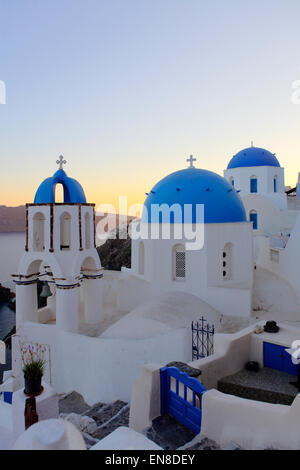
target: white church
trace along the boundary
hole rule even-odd
[[[156,184],[147,196],[141,220],[135,219],[131,225],[132,232],[141,236],[132,237],[132,255],[131,268],[122,268],[121,272],[103,270],[96,248],[95,204],[87,203],[82,186],[63,170],[65,162],[60,156],[58,171],[40,184],[33,202],[26,205],[26,248],[14,278],[16,286],[16,312],[17,332],[13,339],[13,366],[14,390],[20,389],[23,382],[20,345],[37,342],[46,346],[48,353],[46,379],[59,394],[77,390],[89,404],[117,399],[129,400],[132,386],[144,364],[155,362],[163,364],[175,360],[191,362],[190,324],[202,315],[218,325],[230,319],[231,323],[254,322],[256,317],[265,318],[270,314],[278,320],[300,321],[300,202],[300,190],[289,191],[284,182],[284,171],[274,153],[252,146],[236,154],[230,161],[222,177],[210,171],[196,168],[192,156],[187,168],[168,175]],[[46,307],[37,308],[37,279],[47,281],[50,290]],[[170,224],[151,208],[164,205],[183,209],[172,215]],[[55,203],[55,189],[58,184],[63,185],[64,203]],[[198,233],[202,243],[196,250],[188,236],[191,232]],[[170,237],[162,237],[165,222],[170,228]],[[204,213],[198,218],[197,205],[204,207]],[[177,224],[184,227],[181,238],[178,234]],[[144,237],[152,230],[159,236]]]

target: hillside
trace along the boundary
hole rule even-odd
[[[26,228],[26,206],[10,207],[4,205],[0,205],[0,233],[19,232],[25,232]],[[115,218],[115,222],[118,227],[120,214],[114,215],[110,213],[111,221]],[[95,221],[97,226],[106,215],[97,215],[97,212]],[[107,226],[104,227],[104,231],[99,225],[97,230],[107,232],[108,230]],[[110,221],[110,229],[115,228],[115,224]],[[129,223],[134,217],[128,217]]]
[[[125,239],[120,239],[119,236],[120,230],[126,230],[128,234],[128,226],[126,227],[122,227],[117,229],[117,239],[109,239],[102,245],[96,248],[98,252],[103,268],[109,270],[113,270],[120,271],[122,266],[130,268],[131,266],[131,240],[129,236]]]
[[[11,207],[3,206],[3,204],[0,208],[0,233],[17,232],[24,232],[26,228],[25,215],[26,210],[25,206]]]

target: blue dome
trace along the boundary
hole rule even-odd
[[[246,213],[242,201],[234,188],[222,177],[210,171],[196,168],[188,168],[173,173],[166,177],[156,184],[148,196],[144,204],[144,210],[142,216],[142,222],[163,222],[161,214],[151,214],[151,208],[153,204],[161,205],[166,204],[170,207],[176,203],[180,205],[183,216],[178,220],[171,219],[171,223],[176,222],[183,222],[190,223],[203,222],[196,214],[196,204],[204,204],[204,222],[207,223],[221,223],[242,222],[246,222]],[[192,204],[192,211],[184,213],[184,204]]]
[[[55,188],[57,184],[62,184],[64,192],[64,203],[86,203],[85,195],[82,187],[76,180],[69,177],[67,175],[63,169],[59,169],[53,176],[46,179],[41,183],[36,193],[34,201],[35,204],[55,203]]]
[[[267,166],[280,167],[280,164],[275,155],[267,150],[262,148],[254,147],[249,147],[237,153],[230,161],[228,165],[227,169],[242,167],[248,167]]]

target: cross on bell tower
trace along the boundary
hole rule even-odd
[[[59,165],[59,169],[63,169],[63,165],[67,163],[66,159],[65,161],[62,155],[60,155],[58,160],[55,162]]]
[[[190,168],[195,168],[193,164],[193,161],[194,163],[197,159],[192,156],[192,155],[186,160],[189,164],[190,163],[189,169]]]

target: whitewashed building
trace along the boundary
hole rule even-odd
[[[95,244],[95,222],[94,205],[86,202],[83,189],[77,181],[68,177],[62,167],[65,162],[62,157],[58,161],[60,168],[54,175],[43,182],[38,189],[33,204],[27,204],[26,248],[15,276],[17,309],[17,332],[13,344],[13,363],[14,389],[22,385],[22,367],[20,357],[20,343],[38,342],[47,345],[48,356],[46,380],[60,393],[76,390],[82,394],[88,403],[118,399],[129,400],[132,385],[143,365],[150,362],[165,363],[174,360],[191,361],[190,325],[202,315],[219,325],[224,315],[230,321],[252,321],[252,308],[260,302],[261,291],[275,303],[292,301],[293,319],[300,317],[300,256],[298,248],[300,241],[300,223],[297,196],[293,199],[285,193],[284,172],[275,156],[266,150],[250,147],[233,158],[225,171],[225,178],[207,170],[195,168],[193,158],[188,159],[189,167],[171,174],[159,181],[147,195],[141,219],[132,222],[132,260],[130,269],[123,268],[121,272],[103,271]],[[48,297],[46,307],[37,308],[37,279],[47,281],[45,287]],[[64,190],[64,203],[55,203],[55,186],[61,184]],[[264,270],[264,280],[257,277],[258,267]]]
[[[47,346],[48,355],[46,379],[58,392],[79,391],[90,404],[98,400],[109,401],[116,398],[129,399],[131,386],[143,364],[150,361],[170,361],[175,357],[190,360],[190,339],[188,334],[192,320],[197,320],[199,314],[249,316],[251,312],[251,293],[253,278],[252,225],[246,219],[246,214],[240,197],[225,179],[211,172],[194,168],[192,157],[188,168],[169,175],[155,186],[146,201],[142,220],[133,222],[132,231],[144,229],[160,231],[170,227],[170,237],[144,238],[140,235],[132,240],[132,268],[118,272],[102,271],[99,257],[95,247],[95,224],[94,205],[86,202],[84,191],[77,181],[68,177],[62,167],[65,162],[62,157],[58,160],[59,170],[39,186],[33,204],[27,204],[26,247],[14,280],[16,285],[16,299],[17,333],[14,338],[13,361],[14,389],[22,385],[20,345],[37,342]],[[156,204],[164,204],[170,208],[176,204],[183,213],[173,213],[170,225],[160,218],[165,216],[158,210],[157,217],[150,210]],[[48,297],[46,307],[37,308],[37,279],[46,281],[44,288]],[[64,203],[55,202],[56,184],[62,184],[64,192]],[[178,238],[178,227],[183,230]],[[245,263],[238,262],[242,256]]]
[[[233,187],[222,177],[210,171],[195,168],[191,162],[190,167],[171,174],[156,184],[147,197],[141,221],[133,221],[133,232],[142,234],[132,241],[132,258],[131,269],[125,271],[141,281],[141,288],[132,293],[132,300],[148,290],[149,296],[158,295],[167,291],[180,291],[192,294],[202,299],[223,314],[242,316],[251,316],[251,293],[253,278],[252,225],[248,220],[240,198]],[[164,237],[164,228],[167,235],[169,228],[171,236]],[[156,239],[149,234],[157,234]]]
[[[224,175],[227,180],[239,193],[242,199],[248,219],[253,225],[254,247],[254,262],[256,266],[264,269],[272,280],[272,274],[293,288],[290,296],[295,296],[294,309],[298,311],[300,306],[300,260],[298,247],[300,242],[300,222],[299,215],[300,203],[299,190],[294,192],[288,192],[285,186],[284,171],[275,155],[267,150],[252,146],[237,153],[230,161]],[[269,299],[272,304],[277,296],[275,287],[273,301]]]

